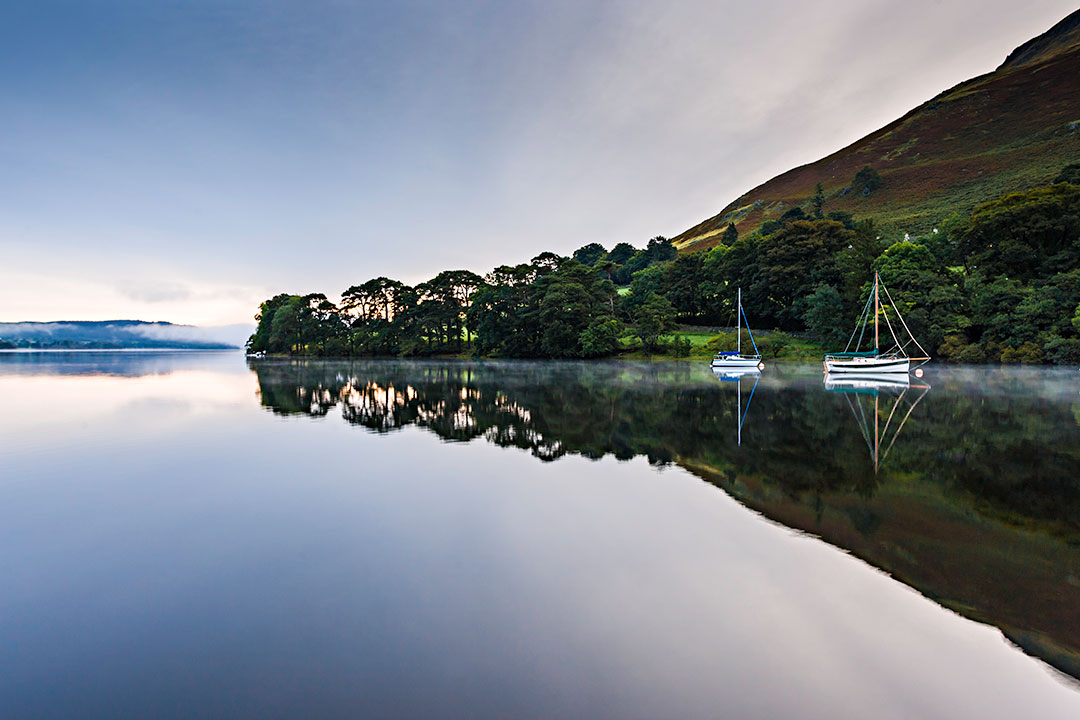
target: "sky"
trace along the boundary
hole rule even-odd
[[[382,275],[416,284],[447,268],[482,273],[550,250],[564,255],[589,242],[644,244],[655,235],[675,236],[774,175],[838,150],[958,82],[992,70],[1019,44],[1045,31],[1077,7],[1076,0],[849,0],[726,2],[722,0],[490,0],[351,2],[254,0],[156,1],[4,2],[0,42],[0,321],[138,319],[209,325],[251,322],[259,301],[279,292],[324,292],[334,300],[348,286]]]

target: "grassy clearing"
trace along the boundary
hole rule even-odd
[[[624,357],[675,357],[673,350],[674,341],[677,337],[690,341],[689,359],[711,358],[719,350],[734,350],[736,346],[734,332],[729,333],[725,332],[682,331],[660,336],[660,347],[650,353],[645,350],[631,328],[620,340]],[[817,361],[827,349],[815,341],[796,337],[777,331],[765,331],[754,334],[764,360]],[[744,334],[744,348],[750,347],[747,337]]]

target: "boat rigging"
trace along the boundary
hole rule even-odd
[[[827,353],[822,360],[826,373],[909,373],[912,362],[917,362],[916,369],[930,360],[930,356],[914,337],[899,311],[888,290],[880,280],[879,274],[875,272],[872,290],[849,341],[842,352]],[[902,343],[899,339],[880,297],[882,289],[898,321],[910,339]],[[873,312],[874,344],[872,350],[860,351],[868,323],[868,315]],[[892,345],[883,351],[881,347],[881,334],[878,320],[884,316],[886,326],[892,339]],[[907,350],[913,343],[921,355],[913,356]],[[916,375],[921,376],[921,370],[916,370]]]

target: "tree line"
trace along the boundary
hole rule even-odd
[[[654,351],[677,324],[734,325],[735,288],[742,287],[744,305],[756,327],[812,333],[826,349],[844,345],[877,271],[915,336],[940,359],[962,362],[1080,363],[1080,165],[1070,165],[1050,185],[1010,194],[978,206],[968,215],[955,214],[929,233],[888,243],[872,218],[857,219],[847,212],[829,212],[819,186],[803,207],[794,207],[743,237],[731,223],[710,250],[680,254],[665,237],[652,238],[643,249],[621,242],[609,250],[596,242],[585,245],[566,258],[546,251],[528,263],[500,266],[483,277],[466,270],[445,271],[414,287],[383,276],[346,289],[337,305],[322,294],[276,296],[261,303],[257,329],[247,344],[251,351],[326,356],[416,356],[448,353],[508,357],[583,358],[610,356],[632,346]],[[854,183],[868,193],[881,186],[881,177],[864,167]]]

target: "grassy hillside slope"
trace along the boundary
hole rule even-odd
[[[1046,33],[1017,48],[996,71],[965,82],[941,94],[882,129],[817,162],[788,171],[743,195],[715,216],[672,238],[679,251],[696,251],[714,246],[727,224],[733,221],[741,234],[749,233],[795,206],[807,206],[818,182],[823,184],[827,211],[848,211],[858,218],[874,217],[887,235],[925,233],[955,212],[967,213],[977,204],[1003,194],[1047,183],[1067,164],[1080,161],[1080,14],[1078,10]],[[854,175],[867,164],[880,174],[883,186],[867,194],[852,186]]]

